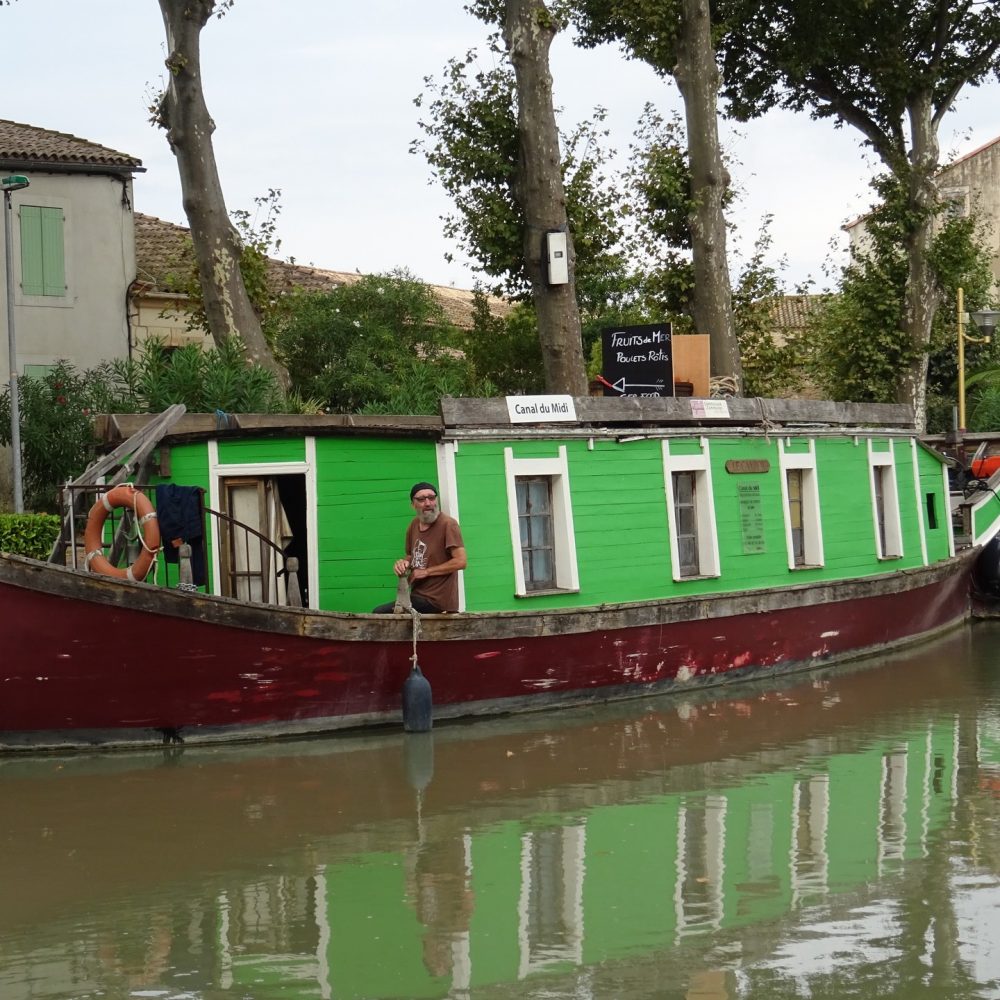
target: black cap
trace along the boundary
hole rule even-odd
[[[427,482],[418,482],[411,487],[410,494],[410,500],[412,501],[415,495],[422,490],[427,489],[432,490],[437,495],[438,491],[434,484]]]

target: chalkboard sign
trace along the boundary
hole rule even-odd
[[[603,371],[600,379],[605,396],[673,397],[673,364],[670,322],[603,329],[602,334],[602,357]]]

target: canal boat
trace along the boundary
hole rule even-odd
[[[923,640],[967,620],[975,545],[956,548],[947,459],[920,441],[906,406],[792,400],[539,397],[442,401],[440,415],[423,417],[185,414],[110,416],[101,421],[109,455],[69,488],[64,532],[48,563],[11,555],[0,556],[0,643],[0,747],[7,750],[259,739],[401,723],[403,686],[419,672],[430,684],[434,720],[514,713],[670,691],[687,692],[733,680],[801,671]],[[414,482],[435,483],[443,511],[458,519],[468,554],[457,614],[370,613],[397,592],[392,563],[401,556]],[[112,531],[123,482],[131,476],[156,510],[164,548],[154,559],[118,552],[128,517]],[[167,526],[163,504],[179,496],[198,502],[194,527]],[[149,510],[132,528],[133,542],[160,547]],[[1000,515],[995,493],[974,499],[981,526]],[[99,537],[98,573],[77,539]],[[143,583],[117,565],[151,564]]]

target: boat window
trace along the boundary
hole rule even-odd
[[[903,555],[902,532],[900,518],[894,455],[892,450],[874,451],[869,440],[869,462],[874,538],[877,557],[881,559],[898,558]]]
[[[677,541],[679,567],[681,576],[688,577],[699,575],[696,493],[696,473],[692,471],[673,472],[675,529]]]
[[[526,590],[553,589],[556,585],[553,537],[551,480],[547,477],[517,477],[516,490],[522,561]]]
[[[936,529],[938,525],[936,499],[936,494],[929,491],[926,495],[927,520],[928,528],[932,530]]]
[[[795,566],[804,566],[806,562],[802,496],[803,498],[803,469],[791,469],[786,472],[787,483],[788,509],[788,514],[791,530],[791,541],[792,557]]]
[[[824,554],[815,449],[815,442],[809,439],[806,451],[795,439],[779,439],[779,459],[782,472],[781,484],[788,564],[790,569],[824,566]]]
[[[879,555],[885,554],[886,549],[885,487],[886,468],[876,466],[873,470],[873,492],[875,508],[875,524]]]
[[[673,580],[720,575],[720,562],[714,508],[709,444],[706,438],[699,438],[697,450],[692,449],[687,441],[683,451],[673,454],[669,439],[663,442],[664,477],[669,531],[670,554]]]
[[[560,446],[557,456],[550,458],[514,458],[513,448],[504,448],[508,507],[514,562],[515,594],[522,597],[554,591],[578,591],[579,586],[566,446]]]

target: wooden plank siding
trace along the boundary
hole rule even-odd
[[[305,461],[305,443],[303,438],[278,437],[274,438],[220,440],[218,446],[218,456],[220,464],[231,465],[256,465],[272,463],[301,462]]]
[[[408,495],[412,483],[424,480],[436,482],[437,469],[434,445],[431,441],[324,437],[316,440],[319,568],[321,607],[338,611],[370,612],[376,605],[394,599],[396,579],[392,571],[392,564],[403,555],[405,531],[414,513]]]

